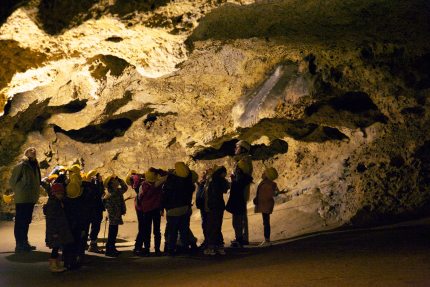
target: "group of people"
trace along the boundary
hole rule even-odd
[[[170,257],[182,253],[189,253],[197,249],[196,240],[190,228],[193,200],[196,189],[195,203],[201,214],[204,242],[200,245],[205,255],[225,254],[222,230],[224,211],[231,212],[235,238],[231,243],[231,247],[242,247],[249,244],[247,206],[250,196],[250,186],[253,181],[252,174],[253,170],[249,142],[239,141],[236,146],[231,175],[227,181],[227,169],[223,166],[214,166],[204,171],[201,178],[183,162],[177,162],[171,170],[151,168],[141,175],[132,169],[123,180],[114,174],[102,178],[98,171],[92,170],[84,174],[77,164],[67,168],[58,165],[47,177],[42,178],[36,155],[36,148],[25,149],[24,157],[14,168],[9,183],[14,192],[14,200],[16,207],[15,228],[16,252],[27,252],[37,249],[28,242],[28,231],[34,207],[38,200],[40,184],[47,191],[49,198],[43,209],[46,219],[46,245],[53,250],[49,259],[51,272],[58,273],[77,268],[89,260],[85,255],[85,251],[99,253],[103,253],[97,242],[103,219],[103,211],[107,211],[109,224],[105,255],[111,257],[119,256],[121,252],[116,249],[116,240],[119,225],[123,224],[122,216],[126,213],[124,194],[130,186],[136,193],[134,204],[138,221],[138,231],[133,252],[137,256],[150,256],[151,230],[154,237],[155,256],[161,256],[161,217],[165,215],[166,221],[164,250]],[[274,205],[274,197],[278,191],[275,181],[279,173],[272,167],[264,169],[254,200],[255,211],[263,214],[264,240],[259,246],[270,246],[270,218]],[[226,205],[223,197],[229,190],[229,198]],[[62,248],[63,267],[59,252]]]

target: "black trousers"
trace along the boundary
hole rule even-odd
[[[116,238],[118,234],[118,225],[109,225],[108,238],[106,245],[106,251],[110,251],[116,249],[115,245],[116,243]]]
[[[262,213],[263,222],[264,230],[264,238],[270,240],[271,227],[270,226],[270,214]]]
[[[209,246],[222,246],[224,245],[224,241],[222,231],[222,227],[224,210],[222,209],[213,209],[209,211],[208,218],[208,232],[207,230],[208,238],[208,242]]]
[[[24,243],[28,242],[28,236],[29,226],[32,220],[32,217],[35,204],[31,203],[19,203],[15,204],[16,208],[15,223],[14,229],[14,233],[16,241],[17,244]]]
[[[145,249],[150,250],[151,234],[151,230],[153,226],[153,229],[155,250],[159,250],[161,242],[161,234],[160,225],[161,219],[160,210],[161,209],[157,208],[147,212],[137,211],[138,225],[139,230],[136,239],[135,248],[138,249],[142,248],[142,246],[144,243]]]

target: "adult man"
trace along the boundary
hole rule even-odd
[[[16,247],[15,252],[28,252],[36,249],[36,247],[29,244],[28,239],[28,234],[29,226],[32,220],[32,216],[34,207],[38,200],[40,191],[39,187],[41,184],[41,178],[39,164],[36,157],[36,150],[33,146],[25,150],[23,159],[13,168],[12,175],[9,181],[9,184],[14,192],[14,199],[16,210],[14,233],[16,241]]]
[[[235,155],[233,158],[234,162],[233,164],[232,171],[236,170],[236,168],[238,161],[242,161],[247,163],[249,168],[246,173],[251,176],[253,172],[252,159],[250,154],[249,154],[251,146],[247,141],[241,140],[236,143],[235,151]],[[249,245],[249,237],[248,222],[247,211],[244,212],[243,219],[243,245]],[[246,202],[248,202],[250,198],[250,185],[247,185],[244,190],[244,197]],[[236,244],[236,242],[232,242],[232,246]],[[233,174],[230,176],[232,177],[235,175]]]

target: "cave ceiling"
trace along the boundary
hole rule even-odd
[[[205,0],[147,1],[83,0],[69,1],[34,0],[21,2],[9,1],[0,15],[0,188],[7,191],[11,170],[27,146],[36,146],[44,175],[56,166],[79,163],[85,171],[96,169],[105,174],[125,174],[133,168],[143,172],[151,166],[171,168],[176,161],[183,161],[200,173],[213,164],[225,164],[229,171],[235,143],[243,138],[253,144],[254,178],[257,182],[265,166],[274,166],[279,172],[278,186],[287,192],[286,201],[308,194],[321,201],[318,212],[327,222],[362,224],[381,222],[388,219],[422,216],[430,205],[428,152],[430,144],[429,107],[430,79],[430,3],[423,0],[405,1],[395,0],[343,1],[291,0],[243,1]]]

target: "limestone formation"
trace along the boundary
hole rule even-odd
[[[240,138],[251,142],[254,165],[254,183],[258,182],[265,166],[273,166],[279,171],[278,186],[287,193],[278,198],[274,218],[281,235],[293,207],[296,215],[305,214],[324,228],[350,224],[356,226],[385,223],[430,215],[430,123],[429,119],[430,73],[430,3],[424,0],[319,1],[315,0],[215,1],[207,0],[145,1],[83,0],[67,6],[70,1],[31,0],[10,7],[0,29],[0,185],[2,193],[9,193],[8,178],[25,148],[31,145],[38,149],[43,174],[47,175],[55,166],[79,163],[85,172],[95,168],[105,175],[115,173],[124,177],[131,168],[143,172],[150,167],[171,168],[176,161],[183,161],[199,173],[213,164],[225,164],[229,172],[235,144]],[[297,234],[316,230],[304,226]],[[2,202],[3,212],[9,208]]]

